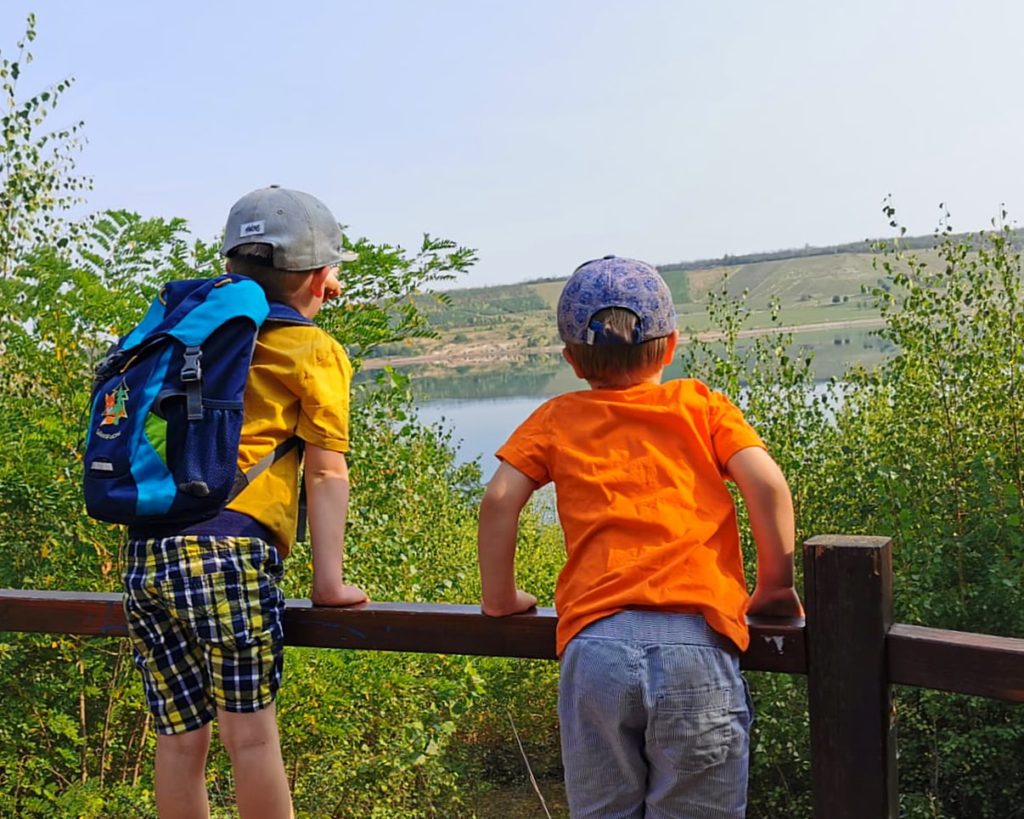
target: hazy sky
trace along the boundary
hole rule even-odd
[[[149,216],[185,216],[198,236],[214,238],[235,198],[270,182],[303,189],[323,198],[352,234],[411,247],[427,231],[479,249],[480,263],[461,284],[489,284],[568,274],[581,260],[612,252],[658,263],[875,237],[888,232],[879,205],[889,192],[912,233],[931,231],[946,201],[958,231],[984,228],[1005,202],[1012,218],[1024,219],[1024,5],[1013,1],[695,2],[684,0],[379,0],[325,2],[82,0],[1,0],[0,51],[12,56],[28,10],[38,13],[36,59],[22,79],[22,97],[72,74],[77,81],[49,122],[53,127],[84,119],[88,143],[78,168],[94,177],[90,208],[128,208]]]

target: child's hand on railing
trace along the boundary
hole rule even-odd
[[[484,614],[494,617],[500,617],[525,612],[536,606],[538,600],[535,596],[517,588],[514,599],[500,602],[496,604],[492,601],[483,601],[481,607]]]
[[[310,596],[314,606],[344,607],[369,602],[369,598],[363,590],[356,586],[343,583],[324,587],[315,586]]]
[[[747,611],[748,615],[771,617],[801,618],[805,616],[802,604],[794,587],[766,587],[758,585],[752,595]]]

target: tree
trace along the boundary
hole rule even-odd
[[[67,226],[63,217],[68,208],[82,201],[81,192],[91,188],[91,179],[74,173],[74,156],[82,147],[81,131],[83,122],[52,131],[43,130],[45,120],[75,80],[68,78],[23,100],[17,98],[24,69],[32,62],[31,44],[36,38],[35,14],[28,14],[24,37],[16,43],[16,54],[12,59],[0,52],[0,77],[3,93],[3,105],[0,120],[0,266],[0,276],[7,276],[24,253],[36,243],[49,242],[62,246],[67,243]]]
[[[807,362],[794,356],[791,337],[781,332],[741,347],[738,334],[749,314],[743,299],[731,300],[724,291],[708,301],[712,323],[727,336],[721,346],[691,344],[683,350],[686,370],[740,400],[792,484],[800,538],[825,532],[893,536],[896,620],[914,624],[1012,636],[1024,635],[1024,468],[1024,295],[1018,238],[1002,213],[988,233],[955,235],[944,220],[932,239],[938,262],[929,265],[900,240],[878,244],[875,264],[881,276],[871,294],[886,323],[879,335],[896,353],[874,371],[851,370],[839,381],[814,385]],[[1000,817],[1013,815],[1024,801],[1024,716],[1006,704],[917,689],[899,689],[896,695],[900,756],[901,815],[913,817]],[[758,714],[751,782],[751,813],[757,815],[808,815],[803,795],[809,792],[804,684],[778,675],[751,675]],[[885,211],[896,229],[895,211],[888,202]]]

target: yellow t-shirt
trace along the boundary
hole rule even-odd
[[[745,581],[734,504],[725,482],[725,464],[739,449],[765,445],[727,397],[691,378],[616,390],[586,390],[556,397],[539,407],[496,453],[498,457],[540,484],[555,483],[559,519],[565,535],[566,561],[557,581],[555,599],[558,616],[556,648],[560,656],[569,640],[588,624],[628,608],[702,613],[709,625],[745,651],[750,639],[744,616],[749,600]]]
[[[244,395],[244,411],[239,450],[239,465],[244,472],[294,434],[308,443],[336,452],[347,452],[349,448],[349,397],[352,367],[342,346],[324,331],[315,326],[268,323],[259,332]],[[294,540],[297,524],[299,488],[298,480],[299,462],[296,451],[292,450],[255,479],[227,508],[250,516],[269,529],[282,556],[287,554]]]

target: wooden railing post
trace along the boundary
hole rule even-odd
[[[891,701],[886,662],[886,635],[892,623],[892,582],[891,539],[879,537],[817,536],[804,543],[806,627],[814,812],[815,819],[870,819],[898,817],[895,740],[891,716]]]

